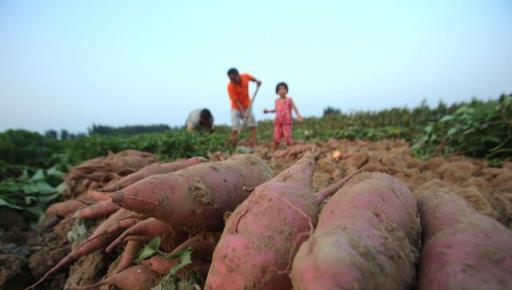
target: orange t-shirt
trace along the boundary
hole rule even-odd
[[[246,109],[250,106],[249,87],[249,81],[255,79],[251,75],[247,74],[240,74],[241,82],[240,84],[236,84],[230,81],[227,86],[229,97],[231,101],[231,109],[238,109],[235,101],[238,99],[244,109]]]

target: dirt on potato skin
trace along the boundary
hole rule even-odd
[[[456,193],[464,198],[479,212],[499,221],[512,230],[512,162],[505,162],[501,167],[492,167],[484,160],[471,158],[464,156],[435,157],[428,160],[421,160],[413,156],[409,144],[402,140],[382,140],[377,142],[338,140],[330,140],[325,142],[301,142],[289,147],[282,146],[276,150],[272,149],[271,143],[263,143],[255,148],[255,153],[268,162],[275,175],[295,163],[305,151],[312,151],[317,162],[313,176],[314,188],[317,191],[358,170],[385,172],[394,176],[411,188],[413,192],[425,183],[437,180],[451,186]],[[54,226],[58,221],[50,217],[44,220],[35,231],[28,229],[21,216],[15,212],[0,210],[0,289],[22,289],[32,283],[52,267],[71,250],[71,244],[66,237],[71,228],[72,223]],[[115,256],[95,254],[88,258],[83,258],[70,267],[64,268],[36,288],[39,289],[64,289],[75,284],[85,285],[98,280],[104,275]],[[223,153],[212,153],[210,158],[221,160],[230,157]]]

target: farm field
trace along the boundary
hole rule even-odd
[[[273,151],[271,144],[272,122],[266,121],[258,123],[259,143],[255,148],[246,147],[243,139],[237,149],[227,146],[229,127],[219,125],[214,134],[191,134],[180,128],[163,129],[162,132],[129,133],[113,130],[107,133],[92,130],[86,136],[70,136],[47,131],[45,135],[19,130],[10,130],[0,134],[0,262],[0,289],[21,289],[34,283],[95,231],[104,219],[116,212],[117,208],[104,215],[91,218],[70,218],[75,210],[100,201],[89,194],[110,187],[121,189],[116,182],[150,164],[200,156],[200,162],[225,162],[238,153],[252,153],[270,166],[271,178],[284,173],[308,152],[314,157],[315,167],[311,173],[312,191],[317,192],[358,171],[381,172],[392,176],[409,188],[416,198],[423,193],[443,188],[463,198],[477,212],[498,222],[510,231],[512,227],[512,95],[502,95],[496,100],[471,102],[449,105],[440,104],[433,108],[423,105],[412,109],[398,108],[374,112],[356,112],[348,114],[327,107],[322,118],[308,118],[294,127],[295,144],[287,148],[283,146]],[[130,243],[127,239],[107,254],[103,249],[79,256],[72,262],[52,274],[35,289],[71,289],[75,286],[92,284],[115,271],[121,260],[120,256]],[[206,280],[205,268],[189,266],[203,261],[208,265],[212,258],[212,248],[200,257],[185,248],[171,258],[179,261],[171,266],[176,275],[159,274],[165,278],[151,287],[158,289],[202,289]],[[132,260],[142,263],[152,257],[172,253],[172,247],[166,248],[164,236],[155,235],[139,243]],[[188,232],[188,236],[201,233],[205,229],[217,233],[209,237],[216,242],[223,227],[210,226],[206,219]],[[140,220],[152,216],[143,211],[119,220]],[[58,209],[55,204],[74,200],[76,208]],[[117,228],[108,234],[115,240],[123,231]],[[328,202],[328,198],[320,203],[320,208]],[[422,246],[419,242],[416,246],[419,254]],[[226,213],[224,222],[232,218]]]

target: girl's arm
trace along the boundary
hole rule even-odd
[[[301,121],[303,120],[303,118],[300,114],[293,100],[291,100],[292,106],[293,109],[296,115],[298,120]]]
[[[265,109],[262,111],[266,114],[267,113],[275,113],[276,112],[275,107],[274,105],[274,109],[269,109],[271,110],[267,109]]]

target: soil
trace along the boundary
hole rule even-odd
[[[393,175],[410,187],[418,195],[417,189],[424,184],[435,180],[448,185],[459,195],[466,199],[477,211],[499,221],[512,230],[512,162],[506,162],[500,167],[492,167],[484,160],[462,156],[437,157],[427,160],[421,160],[413,157],[409,144],[401,140],[384,140],[376,142],[335,140],[321,143],[317,142],[300,143],[290,147],[272,150],[270,144],[264,144],[255,148],[255,154],[267,160],[275,175],[293,164],[305,151],[310,150],[314,152],[317,162],[313,178],[315,190],[319,190],[347,175],[358,170],[386,172]],[[72,246],[68,234],[74,223],[55,224],[59,221],[54,218],[47,218],[41,222],[36,230],[29,230],[22,217],[16,211],[0,208],[0,289],[22,289],[41,276],[69,252]],[[85,285],[99,280],[108,270],[108,266],[115,257],[97,253],[81,259],[72,266],[60,271],[36,289],[68,289],[76,284]],[[208,157],[219,160],[229,157],[221,153],[213,153]]]

